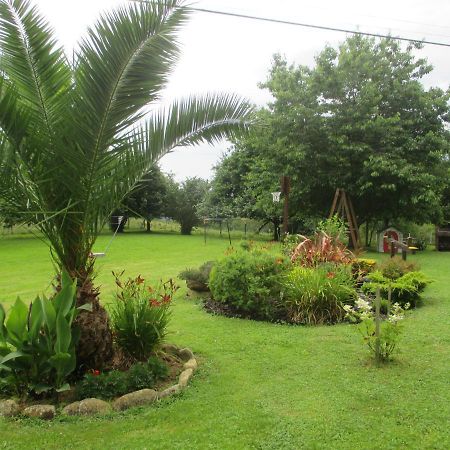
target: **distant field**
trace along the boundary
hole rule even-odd
[[[427,252],[412,257],[435,282],[425,292],[424,306],[408,315],[400,354],[394,364],[377,369],[369,362],[366,351],[351,325],[308,327],[278,325],[212,316],[204,312],[199,301],[186,296],[186,288],[181,289],[176,298],[169,341],[191,347],[203,362],[191,385],[180,397],[161,402],[158,406],[133,410],[103,418],[91,419],[60,418],[50,424],[26,420],[0,421],[0,448],[11,449],[274,449],[449,449],[450,445],[448,426],[450,417],[450,253]],[[101,288],[101,298],[107,304],[114,289],[111,270],[124,270],[133,277],[139,273],[154,280],[176,276],[183,269],[221,256],[229,245],[227,237],[209,234],[205,245],[203,235],[185,236],[158,233],[148,234],[133,232],[118,236],[105,258],[99,260],[97,281]],[[27,300],[47,289],[52,271],[48,248],[40,240],[24,235],[0,236],[0,301],[10,303],[18,295]],[[103,234],[97,244],[97,250],[102,251],[111,237]],[[378,254],[371,253],[370,257],[381,258]]]

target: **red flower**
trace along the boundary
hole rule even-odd
[[[144,283],[145,280],[140,276],[142,275],[138,275],[138,276],[135,281],[136,281],[136,284],[140,284]]]
[[[90,371],[93,376],[98,376],[102,373],[99,370],[95,369],[91,369],[91,371]]]
[[[328,272],[327,274],[327,278],[331,279],[335,277],[335,273],[333,272]]]
[[[167,294],[166,294],[162,296],[162,303],[166,303],[165,304],[170,302],[171,300],[171,296]]]
[[[161,303],[156,300],[158,299],[152,298],[148,300],[150,301],[149,302],[151,306],[157,307],[161,306]]]

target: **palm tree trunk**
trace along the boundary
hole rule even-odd
[[[93,284],[89,277],[83,281],[79,280],[77,296],[77,305],[80,306],[87,303],[92,304],[92,311],[81,311],[75,321],[75,325],[79,327],[80,331],[80,339],[76,348],[77,358],[77,366],[80,373],[84,373],[90,369],[102,369],[113,356],[113,344],[112,333],[107,312],[101,305],[98,298],[99,290]]]

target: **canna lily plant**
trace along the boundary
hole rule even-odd
[[[211,94],[198,97],[192,96],[162,107],[157,104],[179,55],[176,34],[187,20],[191,10],[178,0],[158,0],[146,2],[130,2],[114,11],[103,14],[78,45],[70,61],[56,41],[52,29],[29,0],[0,0],[0,209],[38,227],[48,242],[59,273],[65,270],[77,283],[77,305],[92,304],[92,313],[82,312],[76,320],[82,332],[77,350],[78,365],[100,368],[111,355],[112,341],[107,314],[98,301],[98,292],[93,283],[94,261],[90,255],[97,236],[111,213],[156,161],[176,147],[214,141],[245,131],[251,121],[252,107],[236,96],[227,94]]]

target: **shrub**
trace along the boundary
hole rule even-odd
[[[151,357],[146,363],[136,363],[126,372],[114,370],[102,373],[95,371],[86,375],[77,385],[76,390],[76,394],[79,399],[90,398],[94,397],[97,398],[109,399],[117,397],[133,391],[148,388],[153,388],[158,381],[163,380],[168,377],[168,368],[166,364],[155,357]]]
[[[419,267],[418,267],[417,263],[410,261],[404,261],[400,256],[396,256],[386,260],[381,264],[380,269],[384,277],[393,280],[397,279],[409,272],[418,271]]]
[[[325,219],[318,222],[317,229],[316,227],[317,232],[325,234],[330,237],[334,240],[342,241],[346,237],[348,232],[348,228],[344,220],[337,215],[333,215],[331,218]]]
[[[396,302],[403,306],[408,303],[413,307],[416,307],[421,298],[420,295],[426,287],[431,281],[426,275],[421,272],[410,272],[398,278],[393,280],[386,277],[380,271],[375,271],[370,276],[370,280],[362,285],[363,292],[374,296],[378,287],[380,290],[381,294],[384,299],[388,298],[389,287],[391,290],[391,302],[395,303]]]
[[[322,232],[314,234],[316,235],[311,239],[302,236],[303,240],[294,250],[291,256],[291,261],[304,267],[315,267],[323,263],[346,264],[351,263],[354,258],[353,254],[346,248],[344,244],[337,239],[334,239]]]
[[[52,300],[38,297],[28,307],[18,298],[11,308],[7,317],[2,306],[0,304],[0,386],[2,391],[20,395],[27,394],[41,394],[52,390],[60,392],[70,388],[66,382],[68,375],[72,373],[76,365],[75,347],[79,337],[79,330],[71,325],[80,309],[88,309],[87,305],[76,309],[76,280],[72,281],[69,275],[64,272],[61,277],[61,287]]]
[[[372,259],[364,258],[357,258],[352,261],[352,270],[354,274],[358,274],[360,276],[365,276],[370,273],[374,271],[377,264],[376,260]]]
[[[278,304],[279,304],[282,275],[287,269],[287,262],[281,257],[277,257],[261,250],[253,251],[240,251],[231,254],[216,263],[211,272],[209,284],[213,297],[216,301],[224,303],[232,307],[241,313],[248,314],[257,319],[274,320],[278,319]]]
[[[283,302],[284,307],[287,308],[289,320],[294,323],[309,324],[319,324],[340,322],[344,318],[345,312],[342,306],[347,303],[353,303],[356,298],[356,291],[353,285],[353,278],[350,269],[344,266],[321,266],[314,268],[296,267],[287,276],[284,284],[285,288]]]
[[[115,300],[110,308],[111,321],[116,344],[120,347],[130,356],[140,361],[145,361],[165,338],[170,317],[170,305],[177,287],[172,280],[154,287],[146,284],[144,279],[139,276],[135,278],[129,278],[125,281],[120,280],[123,273],[117,275],[113,272],[118,290],[115,296]]]
[[[208,291],[209,289],[208,285],[210,273],[214,264],[214,261],[208,261],[201,266],[197,269],[190,268],[183,271],[179,274],[179,278],[186,281],[188,288],[198,291]]]

